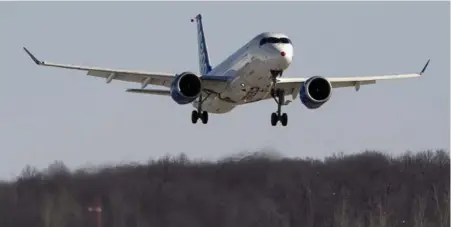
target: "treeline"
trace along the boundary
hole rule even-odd
[[[0,227],[94,227],[98,225],[104,227],[318,227],[450,227],[450,158],[448,152],[440,150],[405,154],[395,157],[372,151],[351,155],[338,154],[323,160],[307,159],[291,159],[257,153],[244,157],[226,159],[216,162],[191,161],[183,154],[176,157],[166,157],[146,163],[104,167],[98,169],[70,171],[59,161],[40,171],[27,166],[14,182],[0,182]],[[97,202],[102,205],[101,220],[97,224],[96,214],[87,210]]]

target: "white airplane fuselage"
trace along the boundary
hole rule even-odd
[[[271,70],[284,71],[290,66],[293,56],[293,46],[286,35],[279,33],[263,33],[258,35],[210,71],[206,76],[211,76],[229,78],[229,82],[223,87],[214,89],[214,93],[209,95],[202,93],[206,98],[202,105],[202,109],[205,111],[218,114],[223,113],[227,113],[239,105],[258,101],[270,95],[271,87],[273,83]],[[276,42],[268,42],[260,45],[263,38],[285,38],[286,43]],[[197,100],[193,102],[193,106],[197,109],[199,101]]]

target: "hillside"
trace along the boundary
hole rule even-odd
[[[42,172],[30,167],[26,167],[20,177],[14,182],[4,182],[0,184],[0,222],[2,227],[96,227],[95,214],[88,211],[88,207],[98,198],[102,204],[101,226],[108,227],[263,227],[396,227],[400,226],[415,227],[445,227],[450,225],[449,217],[450,159],[448,152],[439,150],[405,154],[398,157],[390,157],[378,152],[365,152],[353,155],[336,155],[323,160],[305,159],[287,159],[260,153],[238,158],[230,158],[216,162],[191,161],[183,154],[176,157],[166,157],[143,164],[123,165],[71,172],[61,162],[56,162]]]

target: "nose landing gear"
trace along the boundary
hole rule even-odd
[[[288,116],[286,113],[282,113],[281,108],[282,104],[283,106],[285,102],[284,97],[284,90],[278,89],[276,89],[271,92],[272,97],[273,97],[277,104],[277,112],[273,112],[271,115],[271,124],[272,126],[276,126],[277,122],[280,121],[282,125],[282,126],[286,126],[288,122]]]
[[[283,73],[283,71],[279,70],[270,70],[272,77],[274,83],[277,77],[282,77]]]
[[[277,80],[276,82],[277,77],[281,77],[283,72],[284,71],[279,71],[271,70],[272,78],[273,82],[272,86],[274,87],[271,90],[271,95],[277,104],[277,112],[273,112],[271,115],[271,124],[272,126],[276,126],[278,121],[280,121],[282,125],[282,126],[286,126],[288,122],[288,117],[286,113],[282,113],[281,108],[282,105],[285,105],[285,94],[284,90],[280,89],[275,89]]]

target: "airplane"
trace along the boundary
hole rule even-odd
[[[283,72],[291,65],[294,53],[292,41],[285,34],[274,32],[265,32],[257,35],[214,68],[211,64],[202,22],[202,16],[199,14],[190,20],[197,23],[197,42],[199,69],[198,73],[188,71],[176,73],[149,72],[132,70],[70,65],[40,61],[25,47],[23,48],[36,65],[86,71],[89,76],[106,78],[106,83],[116,80],[139,83],[141,84],[141,88],[126,89],[127,92],[165,96],[170,96],[178,105],[192,104],[194,109],[191,114],[191,120],[194,125],[200,119],[203,124],[207,124],[210,114],[226,114],[238,106],[274,98],[277,105],[277,110],[271,114],[271,125],[275,127],[280,120],[282,126],[286,126],[288,122],[287,113],[282,113],[282,106],[287,105],[298,97],[303,105],[308,109],[317,109],[327,102],[331,97],[333,88],[351,87],[358,91],[362,85],[375,84],[378,80],[401,79],[420,77],[425,71],[431,59],[426,62],[420,73],[398,74],[375,76],[353,77],[334,77],[312,76],[308,78],[282,78]],[[165,89],[145,89],[149,84],[167,88]],[[284,100],[290,94],[293,100]]]

